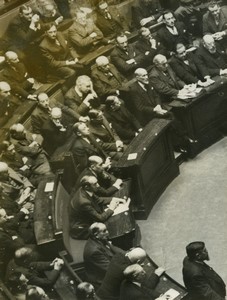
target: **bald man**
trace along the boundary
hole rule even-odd
[[[97,295],[102,299],[109,300],[115,300],[119,299],[120,295],[120,287],[124,277],[123,270],[124,272],[125,268],[132,264],[136,263],[140,264],[141,263],[145,260],[146,256],[146,252],[141,248],[138,247],[133,249],[125,253],[127,254],[119,253],[115,254],[112,259],[109,265],[108,269],[100,287],[97,291]]]
[[[225,52],[223,50],[215,41],[212,35],[208,34],[203,37],[201,46],[199,48],[196,53],[196,56],[198,60],[198,65],[202,73],[202,76],[206,78],[208,76],[226,75],[227,73],[227,56]]]
[[[17,95],[23,100],[28,99],[32,100],[36,100],[37,96],[32,94],[34,90],[33,91],[33,86],[35,82],[35,79],[29,76],[24,64],[20,61],[16,52],[11,51],[7,51],[5,54],[6,61],[6,65],[3,70],[3,75],[9,83],[12,89],[12,92]]]
[[[123,84],[126,80],[118,71],[114,65],[110,63],[108,58],[105,56],[99,56],[96,60],[96,64],[95,64],[91,74],[94,84],[96,90],[99,96],[104,96],[119,93],[119,88],[120,90]]]

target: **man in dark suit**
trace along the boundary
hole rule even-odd
[[[68,119],[62,113],[61,109],[57,107],[55,107],[51,109],[50,118],[44,122],[43,126],[41,130],[41,134],[44,138],[43,145],[44,150],[50,155],[59,147],[65,144],[71,136],[72,132],[71,128],[71,124],[67,123]]]
[[[172,12],[168,11],[163,13],[163,17],[164,27],[158,30],[157,34],[157,38],[163,45],[168,51],[173,52],[175,51],[176,44],[178,43],[182,43],[186,45],[190,44],[189,43],[189,37],[186,29],[183,23],[176,21],[175,17],[174,17]]]
[[[154,118],[168,118],[168,111],[162,108],[162,104],[160,98],[157,93],[154,89],[148,77],[148,74],[146,70],[142,68],[138,68],[135,72],[136,81],[130,86],[130,99],[127,100],[128,107],[136,118],[138,119],[142,126],[145,126],[148,122]]]
[[[101,156],[104,159],[106,159],[108,155],[107,154],[102,148],[102,147],[96,140],[96,139],[93,134],[92,135],[89,128],[85,123],[79,122],[78,122],[73,125],[73,131],[76,137],[74,143],[72,144],[71,151],[74,157],[79,163],[79,168],[82,172],[88,165],[88,157],[95,155]]]
[[[203,261],[209,260],[209,256],[205,246],[204,242],[197,241],[189,244],[186,248],[187,255],[184,259],[183,264],[183,278],[184,282],[189,294],[191,300],[224,300],[226,296],[226,289],[225,284],[219,275],[208,265]]]
[[[68,91],[65,95],[65,105],[72,109],[80,115],[82,116],[86,116],[90,108],[99,108],[100,106],[100,101],[95,91],[94,92],[93,84],[90,77],[86,75],[80,75],[76,80],[76,85],[71,88]]]
[[[123,250],[115,246],[108,240],[109,236],[109,233],[107,229],[105,224],[96,222],[91,225],[89,229],[90,236],[85,245],[84,252],[83,256],[84,258],[85,271],[87,275],[88,281],[92,283],[96,288],[100,285],[103,279],[108,268],[110,262],[113,256],[117,253],[124,253]]]
[[[102,299],[109,300],[118,300],[120,296],[120,287],[124,277],[123,271],[130,265],[134,264],[135,263],[139,263],[137,264],[143,263],[146,257],[146,252],[141,248],[137,247],[132,249],[125,253],[116,253],[112,258],[104,278],[100,287],[97,291],[97,295]]]
[[[162,98],[163,103],[169,102],[173,99],[176,98],[180,98],[180,90],[184,87],[185,83],[180,80],[176,75],[172,69],[168,64],[166,57],[162,55],[159,54],[155,56],[153,60],[154,66],[151,71],[149,75],[149,77],[151,84]]]
[[[95,195],[96,188],[98,187],[98,182],[95,176],[84,176],[81,180],[80,184],[80,188],[73,194],[71,200],[69,204],[69,211],[70,233],[71,237],[75,239],[87,239],[89,235],[88,229],[93,222],[103,222],[107,220],[113,213],[118,204],[123,201],[123,199],[117,198],[100,198]],[[105,209],[108,204],[108,208],[105,210]]]
[[[227,31],[227,8],[226,6],[220,7],[220,6],[217,2],[213,0],[209,2],[208,6],[208,10],[203,16],[203,33],[204,35],[209,34],[213,34],[213,36],[215,40],[220,42],[223,46],[225,45],[226,47],[227,37],[226,39]]]
[[[105,56],[99,56],[96,60],[96,64],[92,69],[91,76],[92,76],[95,88],[99,96],[105,96],[113,94],[116,94],[117,90],[121,89],[122,86],[125,80],[125,79],[118,71],[115,66],[109,63],[109,59]]]
[[[144,60],[144,56],[140,53],[138,51],[133,44],[128,44],[128,39],[126,35],[120,35],[122,36],[117,36],[116,40],[117,44],[115,48],[110,55],[111,61],[115,66],[124,76],[128,77],[132,74],[134,70],[142,65],[142,64]]]
[[[198,64],[196,60],[195,54],[194,54],[190,52],[186,52],[186,48],[184,44],[177,44],[176,47],[176,55],[172,57],[170,61],[170,65],[175,73],[180,78],[187,84],[196,83],[201,79],[203,79],[200,73],[200,70]]]
[[[118,11],[112,7],[110,8],[107,3],[106,1],[100,1],[97,6],[96,15],[96,23],[97,27],[101,30],[103,34],[106,38],[111,39],[116,38],[116,36],[124,31],[128,31],[129,27],[125,19],[121,16],[120,15]]]
[[[212,77],[218,75],[226,75],[227,73],[227,56],[226,54],[219,46],[215,41],[212,35],[211,35],[206,34],[203,38],[202,43],[196,53],[196,56],[198,61],[198,65],[201,71],[203,77]]]
[[[112,127],[116,132],[125,145],[129,144],[134,137],[141,131],[142,131],[142,127],[141,125],[135,116],[128,110],[124,104],[124,103],[119,97],[112,95],[113,96],[108,96],[105,101],[106,105],[104,112],[104,114],[107,119],[112,126]]]
[[[47,75],[51,74],[61,79],[69,78],[75,74],[76,65],[78,61],[78,59],[74,53],[70,50],[68,45],[64,37],[61,33],[57,31],[56,25],[51,23],[46,26],[46,34],[39,46],[40,48],[42,59],[43,67]]]

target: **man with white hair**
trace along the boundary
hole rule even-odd
[[[79,55],[83,55],[94,50],[95,47],[103,41],[103,35],[100,29],[94,24],[93,20],[87,18],[87,14],[80,10],[76,12],[76,14],[75,19],[73,24],[69,29],[68,33],[71,44],[75,49]]]
[[[86,116],[88,112],[91,108],[96,108],[100,107],[100,102],[96,93],[94,90],[92,81],[90,77],[86,75],[80,75],[76,80],[75,86],[74,86],[70,89],[68,91],[65,95],[65,105],[69,107],[75,111],[81,116]]]
[[[100,287],[97,291],[97,295],[102,299],[108,300],[113,299],[119,299],[120,295],[120,287],[124,277],[123,271],[130,265],[132,264],[139,263],[137,264],[143,263],[146,257],[146,251],[139,247],[137,247],[125,253],[118,253],[114,255],[109,265],[108,269]]]
[[[202,43],[196,53],[196,55],[198,60],[198,64],[203,76],[206,78],[218,75],[226,75],[227,73],[227,55],[220,47],[211,34],[207,34],[206,36],[205,34],[202,40]]]
[[[6,61],[6,65],[3,70],[3,75],[9,83],[12,89],[12,92],[17,95],[24,100],[26,99],[31,100],[36,100],[37,96],[33,94],[32,94],[34,90],[32,90],[35,82],[35,79],[29,76],[24,64],[20,61],[16,52],[11,51],[7,51],[5,54]]]
[[[104,96],[119,93],[119,88],[120,90],[122,86],[125,80],[125,79],[118,71],[114,65],[110,63],[108,58],[105,56],[100,56],[96,59],[96,63],[92,69],[91,75],[94,82],[94,85],[97,92],[99,96]]]
[[[88,281],[92,283],[96,287],[100,285],[103,279],[108,268],[110,262],[113,257],[116,253],[126,253],[123,250],[113,245],[109,240],[109,233],[105,224],[99,222],[95,222],[90,226],[89,231],[90,235],[85,245],[84,252],[84,258],[85,270],[87,275]]]
[[[67,140],[70,136],[72,132],[71,127],[68,123],[65,117],[62,113],[61,109],[57,107],[53,107],[51,110],[50,114],[50,118],[44,123],[42,128],[41,133],[44,139],[43,146],[43,147],[47,152],[50,155],[59,147],[65,144]]]

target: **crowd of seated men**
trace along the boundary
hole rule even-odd
[[[34,293],[43,293],[32,286],[37,286],[45,290],[55,282],[64,263],[59,258],[43,263],[36,253],[33,218],[35,193],[41,178],[52,175],[51,159],[57,151],[70,151],[81,175],[75,179],[75,185],[72,190],[69,210],[70,234],[73,239],[88,239],[85,249],[85,266],[88,278],[95,288],[102,282],[97,294],[105,300],[116,292],[116,299],[126,299],[132,284],[138,293],[144,293],[144,299],[156,299],[159,295],[142,286],[140,281],[144,271],[137,263],[142,250],[137,253],[122,254],[122,250],[114,248],[108,242],[105,225],[96,222],[104,222],[111,217],[119,203],[125,202],[124,197],[118,197],[118,192],[124,184],[114,168],[114,162],[120,159],[128,145],[152,119],[163,118],[172,120],[170,133],[174,149],[179,152],[187,153],[187,144],[197,142],[192,140],[171,110],[171,101],[195,97],[190,88],[192,84],[205,88],[214,82],[213,77],[227,75],[227,9],[219,3],[212,1],[205,5],[199,4],[194,6],[194,0],[180,0],[180,4],[176,11],[165,11],[161,2],[142,0],[131,7],[132,17],[131,23],[114,7],[108,5],[108,1],[100,1],[92,9],[83,7],[70,11],[69,1],[55,1],[47,0],[38,2],[32,7],[25,5],[20,6],[18,15],[11,20],[5,34],[2,38],[0,47],[2,72],[0,70],[0,124],[3,128],[23,102],[35,101],[36,107],[30,116],[30,128],[17,122],[5,128],[8,133],[0,143],[0,271],[1,277],[15,295],[23,293],[25,298],[27,287],[32,285],[26,295],[27,299]],[[54,83],[60,81],[62,85],[63,102],[50,98],[47,93],[38,90],[45,83]],[[95,266],[95,262],[89,257],[96,247],[102,247],[104,243],[106,253],[105,260]],[[114,254],[120,256],[111,268],[115,268],[117,282],[113,285],[112,271],[107,271],[107,266]],[[85,65],[86,56],[101,49],[109,51],[96,56],[92,65]],[[94,289],[88,283],[78,287],[78,300],[86,289],[94,296]],[[53,274],[48,281],[43,273],[44,270],[52,270]],[[162,272],[157,271],[154,276],[159,277]],[[130,191],[126,191],[125,197],[129,197]],[[125,281],[121,287],[121,278]]]

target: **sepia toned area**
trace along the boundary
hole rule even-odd
[[[148,299],[221,300],[226,299],[226,206],[225,164],[227,121],[227,1],[183,0],[41,0],[33,1],[5,0],[0,2],[0,211],[0,299],[22,300],[37,299],[69,300],[73,299],[120,300]]]

